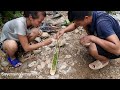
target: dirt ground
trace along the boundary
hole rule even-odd
[[[94,59],[90,56],[89,55],[87,49],[79,44],[79,39],[82,35],[86,34],[83,29],[79,28],[71,32],[66,33],[60,38],[66,43],[64,43],[65,45],[60,48],[59,58],[58,61],[57,70],[54,76],[50,75],[50,70],[51,62],[53,57],[53,53],[55,49],[55,47],[53,47],[50,45],[40,48],[38,53],[34,54],[28,53],[23,57],[20,60],[23,62],[21,66],[17,68],[13,68],[9,65],[5,67],[0,67],[5,71],[1,71],[0,76],[1,79],[120,79],[120,59],[115,59],[110,61],[109,65],[99,70],[91,70],[88,66],[88,64],[92,62]],[[65,16],[66,19],[66,12],[64,11],[59,12]],[[57,21],[53,20],[55,22],[61,20],[59,19],[55,20]],[[50,16],[48,16],[47,19],[50,19]],[[24,60],[27,59],[29,60]]]

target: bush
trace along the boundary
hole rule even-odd
[[[0,14],[0,26],[1,26],[6,22],[12,19],[22,16],[22,11],[1,11]]]

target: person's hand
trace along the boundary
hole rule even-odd
[[[88,36],[84,36],[80,38],[80,44],[82,44],[84,46],[88,47],[92,41],[92,39],[95,37],[92,35],[86,35]]]
[[[63,30],[59,31],[58,31],[55,37],[57,39],[58,39],[66,32]]]

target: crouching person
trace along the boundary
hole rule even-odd
[[[17,18],[9,21],[4,25],[2,30],[0,42],[2,43],[2,49],[8,56],[8,58],[7,58],[9,62],[10,62],[13,67],[17,67],[21,65],[21,63],[17,57],[16,54],[21,48],[22,46],[22,49],[26,52],[31,51],[37,49],[41,47],[49,44],[52,43],[52,38],[46,39],[45,41],[38,43],[34,44],[30,44],[30,42],[34,40],[36,37],[41,35],[41,34],[38,28],[36,27],[40,26],[41,22],[43,21],[46,16],[46,13],[43,11],[24,11],[24,16],[22,17]],[[33,29],[29,29],[32,27],[34,27]]]
[[[104,11],[69,11],[68,13],[68,17],[70,21],[73,21],[73,23],[72,23],[66,28],[57,33],[57,38],[58,38],[64,34],[64,33],[69,32],[73,30],[79,26],[83,26],[83,28],[87,31],[88,35],[83,37],[80,39],[80,43],[85,46],[88,47],[89,54],[97,60],[89,64],[89,67],[94,70],[100,69],[108,65],[110,59],[115,59],[120,57],[120,27],[118,21],[114,18],[108,14]]]

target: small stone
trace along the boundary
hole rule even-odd
[[[42,68],[41,65],[38,65],[37,68],[39,70]]]
[[[45,46],[46,51],[52,50],[51,49],[51,48],[47,46]]]
[[[72,63],[71,66],[74,66],[74,63]]]
[[[19,78],[19,79],[23,77],[23,74],[20,74],[18,78]]]
[[[48,59],[44,62],[47,64],[49,64],[51,60]]]
[[[66,41],[64,39],[60,41],[59,46],[61,47],[65,45],[66,43]]]
[[[29,72],[29,69],[25,69],[25,72]]]
[[[51,68],[51,63],[49,63],[48,66],[48,68]]]
[[[46,64],[44,63],[46,62],[41,62],[41,68],[44,68]]]
[[[53,75],[55,76],[55,78],[59,78],[59,74]]]
[[[35,71],[38,69],[34,68],[34,72]]]
[[[67,67],[67,65],[65,61],[60,68],[61,69],[63,69]]]
[[[36,36],[35,41],[40,42],[41,42],[41,38],[39,37],[37,37]]]
[[[43,79],[43,77],[41,76],[39,76],[38,79]]]
[[[37,75],[39,73],[36,71],[30,71],[33,75]]]
[[[79,30],[77,29],[76,28],[75,33],[79,33]]]
[[[54,41],[48,46],[53,47],[56,45],[56,40]]]
[[[73,56],[69,55],[66,55],[65,58],[71,58]]]
[[[60,70],[58,71],[64,74],[66,74],[68,73],[64,70]]]
[[[50,36],[47,32],[43,32],[43,35],[42,33],[41,37],[46,38]]]
[[[62,29],[66,28],[66,26],[62,26]]]
[[[48,79],[55,79],[55,76],[49,76]]]
[[[68,72],[72,69],[71,68],[70,66],[66,72]]]
[[[33,50],[34,55],[35,54],[39,54],[41,51],[41,49],[37,50]]]
[[[10,63],[6,61],[2,61],[1,64],[1,65],[5,67]]]
[[[36,66],[36,63],[38,62],[34,61],[32,62],[27,66],[29,67],[33,67],[35,64]]]

